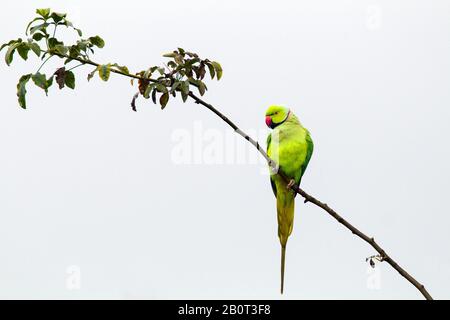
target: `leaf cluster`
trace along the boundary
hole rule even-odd
[[[86,78],[90,81],[96,73],[102,81],[108,81],[112,72],[132,78],[132,86],[137,78],[139,93],[133,97],[132,104],[133,110],[136,110],[135,100],[140,94],[146,99],[150,99],[164,110],[170,99],[179,95],[185,102],[194,87],[203,96],[208,89],[204,81],[207,73],[211,79],[221,79],[223,72],[221,65],[216,61],[212,61],[208,59],[202,59],[195,53],[179,48],[162,56],[169,59],[163,66],[152,66],[136,73],[130,73],[128,67],[115,63],[97,64],[91,60],[90,55],[94,53],[95,48],[102,48],[106,45],[104,41],[99,35],[83,38],[83,32],[67,19],[67,14],[54,12],[49,9],[36,9],[36,16],[27,24],[25,32],[27,40],[20,38],[7,42],[0,47],[0,51],[6,47],[5,61],[8,66],[12,63],[16,51],[23,60],[27,60],[30,50],[43,61],[36,72],[23,75],[17,85],[17,93],[19,104],[22,108],[26,109],[26,87],[30,80],[47,94],[51,86],[56,83],[60,89],[67,87],[74,90],[76,75],[72,70],[82,65],[90,65],[95,67]],[[72,44],[67,44],[57,38],[57,29],[63,27],[74,30],[79,38]],[[63,60],[62,66],[47,75],[41,72],[42,68],[51,57],[57,57]],[[77,65],[71,66],[76,61]]]
[[[211,79],[217,78],[218,81],[222,76],[222,68],[218,62],[207,59],[201,59],[198,54],[187,51],[182,48],[177,49],[162,56],[170,60],[163,67],[155,66],[150,67],[137,73],[141,78],[138,82],[139,92],[146,99],[150,98],[155,104],[159,102],[163,110],[171,97],[175,98],[177,94],[181,96],[183,103],[187,99],[192,87],[196,88],[202,96],[208,89],[204,81],[206,75],[208,70]]]

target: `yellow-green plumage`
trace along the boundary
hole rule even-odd
[[[267,152],[270,158],[278,164],[280,169],[298,185],[307,167],[313,151],[313,143],[308,130],[301,125],[297,117],[285,107],[277,106],[271,106],[266,112],[266,123],[275,130],[268,136],[267,145]],[[295,198],[296,194],[280,176],[272,173],[271,178],[272,189],[276,197],[278,226],[278,234],[280,241],[282,251],[281,256],[281,293],[283,293],[284,285],[284,272],[286,247],[288,238],[292,232],[294,217]]]

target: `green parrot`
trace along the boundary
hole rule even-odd
[[[265,119],[267,126],[274,130],[270,133],[267,139],[267,155],[278,164],[280,170],[292,179],[287,184],[284,179],[271,170],[270,182],[276,199],[278,227],[278,235],[281,246],[281,294],[283,294],[284,286],[284,273],[285,265],[286,245],[293,228],[295,198],[297,193],[290,188],[295,184],[300,185],[301,179],[307,167],[313,152],[313,143],[309,131],[303,127],[296,116],[287,107],[273,105],[268,108],[265,115]]]

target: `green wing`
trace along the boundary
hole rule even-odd
[[[311,158],[313,152],[314,146],[312,139],[308,130],[306,134],[307,152],[306,157],[304,162],[302,166],[301,167],[301,174],[300,181],[304,173],[305,172]]]
[[[307,147],[305,160],[301,167],[301,175],[299,181],[296,183],[300,184],[301,180],[302,177],[306,170],[313,153],[314,147],[314,145],[311,137],[309,131],[307,131],[306,136],[306,141]],[[276,198],[277,195],[277,191],[276,187],[275,182],[272,175],[271,175],[270,179],[273,192]],[[271,134],[269,134],[267,138],[267,153],[271,142]]]
[[[270,177],[270,180],[273,192],[276,198],[277,194],[277,191],[275,183],[272,177],[272,174]],[[267,138],[266,146],[267,146],[266,152],[268,152],[269,147],[271,142],[271,134],[269,134]]]

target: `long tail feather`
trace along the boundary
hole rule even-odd
[[[281,294],[283,294],[284,288],[284,278],[285,264],[286,246],[287,245],[282,245],[281,248]]]
[[[286,250],[287,241],[292,231],[293,226],[294,214],[295,201],[294,194],[287,190],[282,192],[281,191],[277,193],[277,208],[278,230],[278,236],[280,240],[281,248],[281,294],[283,294],[284,288],[285,262]]]

